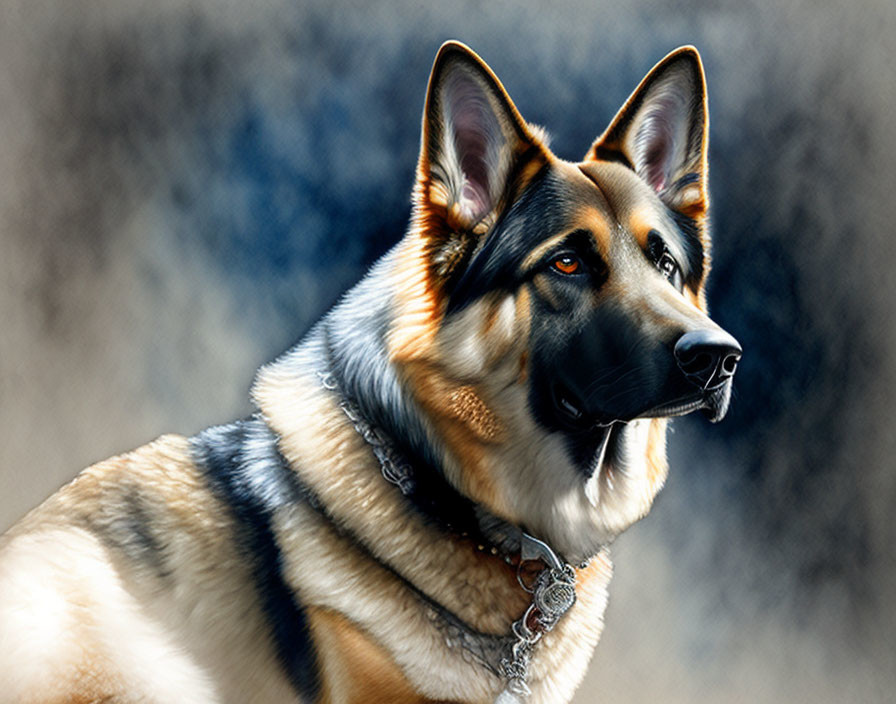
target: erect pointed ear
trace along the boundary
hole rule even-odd
[[[657,193],[667,206],[690,217],[700,217],[706,210],[708,118],[704,72],[699,54],[694,47],[684,46],[670,53],[651,70],[629,98],[602,136],[598,138],[586,156],[586,161],[598,159],[622,161],[636,171]]]
[[[458,42],[446,42],[436,56],[430,78],[423,119],[422,143],[417,175],[416,202],[417,215],[425,217],[429,230],[442,230],[444,235],[487,232],[524,178],[522,166],[546,155],[546,149],[534,131],[525,123],[494,73],[471,49]]]

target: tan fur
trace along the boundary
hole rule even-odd
[[[369,448],[315,377],[298,375],[273,365],[262,371],[253,392],[268,421],[281,435],[281,450],[297,470],[305,483],[324,501],[332,515],[373,548],[374,555],[388,564],[407,565],[407,576],[420,588],[475,627],[485,632],[503,633],[524,608],[528,598],[517,585],[513,570],[500,560],[487,559],[476,551],[474,545],[435,529],[406,507],[394,487],[383,480],[379,467]]]
[[[279,535],[287,555],[287,577],[304,601],[342,614],[369,639],[378,644],[422,696],[441,701],[492,702],[502,684],[478,666],[468,664],[460,651],[446,646],[444,634],[435,626],[417,599],[393,577],[338,536],[312,512],[298,508],[284,512],[279,521]],[[544,642],[532,664],[533,704],[567,699],[580,681],[602,626],[602,614],[606,604],[606,587],[612,573],[606,554],[594,558],[589,568],[581,573],[577,587],[579,598],[576,608]],[[326,560],[327,570],[307,570],[307,564]],[[443,568],[442,578],[447,581],[455,578],[450,563]],[[469,583],[463,587],[471,598],[476,598],[478,587]],[[392,668],[387,668],[386,686],[392,681]],[[376,682],[366,681],[366,687],[376,686]],[[410,563],[396,563],[409,568]]]
[[[497,558],[478,552],[471,543],[453,539],[423,523],[403,507],[395,491],[379,475],[378,468],[365,445],[315,377],[299,375],[284,366],[273,365],[263,370],[253,392],[269,423],[282,433],[281,449],[338,520],[369,546],[377,558],[391,565],[437,601],[483,632],[503,634],[521,613],[530,599],[517,585],[514,571]],[[418,601],[393,577],[359,553],[308,509],[293,509],[280,516],[278,537],[287,556],[296,555],[295,567],[288,565],[288,578],[306,603],[340,612],[382,646],[423,696],[437,697],[439,692],[452,692],[458,701],[491,701],[501,684],[479,668],[472,679],[459,651],[445,647],[443,634],[432,624]],[[551,686],[570,693],[584,673],[584,667],[599,636],[610,573],[608,557],[596,557],[580,578],[584,587],[575,610],[545,642],[543,658],[533,663],[533,688],[541,693],[532,702],[544,701]],[[321,559],[328,565],[324,572],[305,568]],[[322,464],[320,457],[338,457],[337,463]]]
[[[321,690],[319,704],[423,704],[433,701],[419,696],[386,651],[367,634],[339,613],[328,609],[310,608],[307,613],[321,663]]]
[[[447,379],[439,368],[434,365],[418,362],[404,365],[404,373],[414,384],[416,401],[430,414],[430,422],[443,441],[445,448],[462,466],[455,474],[458,484],[466,494],[500,512],[506,508],[497,490],[486,460],[486,449],[483,442],[489,442],[467,415],[458,412],[456,401],[452,401],[460,389],[471,387],[458,386]],[[491,426],[496,429],[503,426],[496,416],[480,399],[478,392],[474,392],[479,401],[480,412],[484,418],[491,419]]]
[[[488,407],[477,393],[474,387],[467,385],[458,387],[447,395],[447,409],[449,413],[471,429],[478,439],[484,442],[499,443],[504,439],[504,432],[500,421],[497,417]]]
[[[389,333],[388,342],[391,357],[397,361],[412,360],[425,356],[433,345],[443,313],[443,304],[436,289],[429,280],[429,264],[432,254],[429,240],[420,233],[412,231],[399,246],[394,274],[395,288],[395,317]]]
[[[647,247],[648,234],[652,230],[654,230],[661,226],[655,206],[642,204],[632,207],[627,219],[629,229],[642,249]]]
[[[208,491],[189,458],[186,438],[166,435],[151,444],[90,467],[25,518],[0,540],[0,680],[5,686],[3,701],[21,704],[72,700],[128,702],[253,702],[275,697],[284,702],[296,701],[271,652],[245,560],[235,552],[228,512]],[[165,543],[166,563],[157,571],[128,553],[128,547],[116,541],[124,539],[123,526],[133,515],[136,500],[147,513],[147,526]],[[241,601],[250,608],[233,613],[234,601]]]

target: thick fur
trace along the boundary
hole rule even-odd
[[[700,59],[693,48],[678,49],[657,65],[578,165],[553,156],[540,129],[525,123],[490,68],[462,44],[448,43],[436,58],[427,97],[413,219],[408,233],[294,349],[260,371],[253,388],[256,416],[188,438],[171,436],[89,468],[4,535],[0,548],[0,701],[24,704],[75,702],[490,702],[502,689],[503,681],[447,643],[427,604],[436,603],[480,633],[506,635],[531,598],[484,528],[497,517],[546,541],[576,568],[577,603],[536,647],[529,674],[533,702],[566,702],[572,697],[599,638],[611,572],[608,544],[647,511],[666,478],[665,439],[667,417],[702,407],[718,420],[727,406],[731,380],[707,390],[695,387],[675,362],[674,345],[689,331],[721,332],[705,314],[704,282],[710,265],[706,215],[706,100]],[[409,463],[416,487],[407,496],[385,478],[378,457],[341,406],[347,398]]]

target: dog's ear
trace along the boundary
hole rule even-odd
[[[490,69],[471,49],[457,42],[446,42],[436,56],[430,79],[424,113],[421,151],[417,174],[416,203],[417,215],[426,218],[428,231],[441,231],[447,235],[472,232],[479,234],[489,228],[520,182],[522,165],[544,157],[546,150],[539,138],[521,117],[498,79]]]
[[[684,46],[670,53],[651,70],[632,94],[604,133],[595,142],[586,156],[586,161],[598,159],[620,161],[636,171],[657,193],[667,206],[691,218],[699,218],[706,210],[708,118],[704,72],[699,54],[694,47]]]

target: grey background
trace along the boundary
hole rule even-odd
[[[578,702],[887,702],[896,683],[896,566],[894,562],[894,342],[896,182],[895,4],[882,0],[838,4],[824,1],[653,2],[393,3],[175,0],[1,0],[0,5],[0,530],[88,464],[172,430],[186,434],[248,413],[247,391],[255,368],[291,344],[406,226],[426,77],[440,42],[455,37],[473,46],[501,77],[525,117],[548,128],[559,156],[578,160],[650,66],[678,44],[693,43],[703,52],[709,83],[715,260],[709,299],[716,318],[739,338],[746,349],[730,416],[716,427],[697,417],[675,422],[671,477],[652,514],[619,539],[606,629]]]

